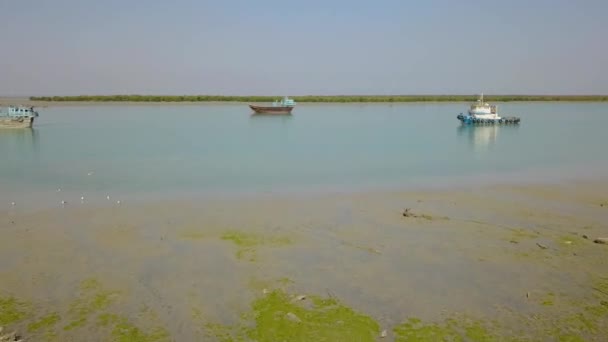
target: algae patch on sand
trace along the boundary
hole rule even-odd
[[[231,242],[238,247],[237,248],[236,257],[241,260],[255,261],[257,258],[257,247],[264,246],[276,247],[288,245],[294,243],[289,237],[271,237],[249,232],[235,231],[228,231],[219,236],[222,240]]]
[[[28,326],[28,331],[33,332],[53,328],[60,320],[60,316],[56,313],[51,313],[39,319],[38,321],[30,323]]]
[[[0,326],[6,325],[20,321],[26,318],[29,307],[27,303],[20,301],[13,297],[0,297]]]
[[[206,324],[205,327],[208,334],[222,341],[239,341],[252,340],[260,342],[273,341],[375,341],[379,335],[379,324],[370,317],[355,311],[332,298],[323,298],[316,296],[310,296],[303,300],[296,300],[282,289],[275,289],[253,301],[250,312],[245,313],[240,324],[228,327],[217,324]]]
[[[253,340],[262,341],[293,340],[308,341],[375,341],[379,333],[379,325],[371,318],[355,311],[333,299],[329,299],[311,296],[312,305],[308,309],[298,302],[294,302],[290,296],[281,290],[273,290],[269,294],[254,301],[252,306],[256,327],[246,330],[246,336]]]
[[[562,302],[571,304],[567,308],[567,314],[561,316],[559,308],[554,308],[553,317],[547,321],[551,326],[549,334],[557,338],[561,341],[583,341],[595,336],[602,335],[608,328],[608,291],[603,291],[608,289],[608,279],[601,277],[592,281],[592,288],[595,292],[592,300],[587,299],[583,300],[576,298],[565,299]],[[542,304],[546,305],[544,301]]]
[[[550,292],[551,293],[547,293],[543,298],[541,302],[541,305],[546,306],[553,306],[555,301],[555,297],[554,293]]]
[[[112,326],[112,333],[111,331],[112,340],[118,342],[152,342],[165,341],[169,339],[169,334],[165,329],[158,327],[154,328],[149,332],[147,333],[130,323],[128,319],[122,316],[114,314],[102,314],[99,318],[99,324],[102,326]]]
[[[64,330],[71,330],[86,324],[89,316],[105,309],[109,306],[118,294],[118,292],[107,291],[102,288],[100,283],[95,279],[87,279],[81,283],[79,296],[70,306],[69,313],[74,319],[69,324],[64,327]]]
[[[57,334],[55,328],[61,319],[58,313],[53,312],[42,317],[36,321],[28,324],[27,328],[28,332],[33,333],[42,332],[44,337],[47,341],[51,341],[56,340]]]
[[[457,319],[451,318],[442,323],[425,323],[416,318],[410,318],[408,321],[399,325],[393,329],[395,336],[395,341],[400,342],[419,341],[423,342],[446,341],[493,341],[497,339],[482,322],[468,319]]]
[[[608,277],[600,277],[593,281],[592,288],[597,292],[598,296],[603,297],[605,296],[608,297]]]
[[[110,328],[111,340],[121,342],[152,342],[169,340],[169,335],[166,330],[160,327],[153,327],[148,331],[144,331],[130,322],[126,317],[110,312],[110,308],[122,293],[118,291],[108,291],[95,279],[89,279],[81,282],[79,295],[70,306],[68,313],[71,322],[63,328],[66,331],[83,328],[96,318],[97,322],[96,328],[102,328],[106,327]]]

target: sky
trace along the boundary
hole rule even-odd
[[[0,0],[0,96],[107,94],[135,94],[292,95],[384,94],[608,94],[608,0],[484,0],[418,0],[305,0],[172,0]]]

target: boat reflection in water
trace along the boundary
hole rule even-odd
[[[507,134],[512,133],[518,129],[518,125],[501,126],[499,125],[486,125],[482,126],[474,125],[458,125],[458,136],[467,137],[470,145],[475,150],[486,151],[496,144],[499,134]]]
[[[276,114],[258,113],[254,113],[250,115],[250,118],[252,122],[261,123],[274,122],[272,123],[281,122],[287,122],[292,120],[294,116],[291,113],[278,115]]]
[[[38,139],[38,132],[33,128],[25,128],[21,129],[0,129],[0,155],[4,158],[12,158],[12,157],[21,159],[29,155],[36,154],[38,151],[39,146]]]

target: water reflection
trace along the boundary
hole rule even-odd
[[[285,125],[293,119],[293,116],[290,114],[263,114],[255,113],[250,116],[250,122],[255,125],[272,126],[281,125],[281,126]]]
[[[38,132],[32,128],[27,128],[23,129],[0,129],[0,155],[7,156],[18,156],[22,157],[28,154],[37,154],[39,147],[39,143]]]
[[[279,118],[282,120],[288,120],[292,118],[293,116],[291,113],[287,114],[270,114],[258,113],[254,113],[249,117],[252,119],[266,119],[275,118],[272,120],[279,120]]]
[[[496,144],[499,134],[506,134],[514,132],[520,126],[516,125],[504,125],[506,126],[496,125],[481,126],[471,125],[459,125],[457,131],[459,136],[468,138],[469,143],[472,148],[482,150],[487,150]]]

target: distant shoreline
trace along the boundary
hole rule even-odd
[[[28,101],[35,102],[129,102],[140,103],[144,102],[159,103],[192,102],[190,103],[211,102],[271,102],[281,98],[277,96],[228,96],[194,95],[173,96],[159,95],[82,95],[80,96],[51,96],[29,97]],[[302,103],[392,103],[415,102],[472,102],[477,100],[477,95],[356,95],[324,96],[308,95],[306,96],[293,96],[294,101]],[[539,101],[562,102],[608,102],[608,95],[487,95],[483,98],[489,102],[524,102]]]
[[[200,100],[192,100],[189,96],[182,99],[178,95],[176,100],[161,100],[159,96],[145,97],[145,99],[121,98],[119,99],[113,96],[93,97],[18,97],[0,97],[0,107],[11,105],[19,105],[41,107],[101,106],[165,106],[232,105],[262,104],[272,102],[281,97],[229,97]],[[368,96],[363,98],[351,96],[319,96],[314,98],[305,96],[299,97],[293,97],[299,105],[331,105],[352,104],[371,105],[431,103],[441,104],[473,102],[478,98],[471,96],[440,96],[418,97],[411,96],[395,97],[391,100],[386,96]],[[526,102],[573,103],[608,103],[608,95],[566,96],[508,96],[484,96],[484,100],[493,103],[520,102]]]

